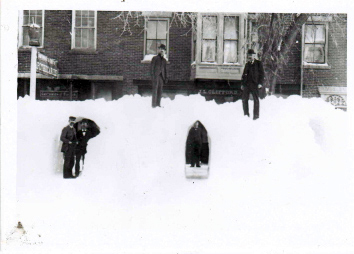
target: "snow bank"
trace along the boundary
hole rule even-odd
[[[257,253],[272,251],[305,249],[318,251],[333,249],[353,249],[353,192],[352,185],[353,161],[348,137],[350,133],[347,113],[334,108],[320,99],[303,99],[298,96],[291,96],[287,99],[268,97],[261,101],[260,119],[256,121],[243,116],[241,101],[219,105],[198,95],[178,96],[173,100],[162,99],[162,108],[151,109],[151,97],[125,96],[117,101],[100,100],[80,102],[32,101],[27,97],[18,101],[18,166],[17,179],[18,219],[32,235],[40,235],[33,245],[23,241],[8,244],[7,248],[22,248],[35,251],[72,251],[104,253],[110,251],[120,252],[159,253],[176,252],[221,253],[229,251],[258,249]],[[76,179],[63,180],[59,136],[70,115],[93,119],[101,127],[101,134],[89,142],[83,175]],[[189,129],[196,120],[200,120],[207,129],[210,140],[210,175],[208,180],[187,180],[184,175],[185,157],[185,143]],[[250,112],[254,108],[251,101]]]

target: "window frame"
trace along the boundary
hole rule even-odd
[[[329,43],[328,38],[329,30],[329,26],[328,22],[324,21],[307,21],[304,25],[303,23],[302,32],[302,62],[303,66],[312,67],[324,67],[328,66],[328,45]],[[325,27],[325,37],[324,52],[325,50],[324,57],[324,63],[320,63],[306,62],[305,59],[305,45],[311,43],[305,43],[305,41],[306,33],[305,35],[306,29],[306,25],[324,25]],[[320,44],[322,43],[318,43],[316,44]]]
[[[218,47],[220,42],[218,41],[219,35],[219,15],[215,14],[216,15],[202,15],[201,33],[201,57],[200,61],[203,63],[214,63],[218,61],[218,56],[219,52]],[[215,17],[216,21],[216,38],[214,39],[204,39],[203,34],[204,23],[203,20],[205,16],[211,17]],[[203,61],[203,42],[206,41],[215,41],[215,61]]]
[[[20,10],[19,13],[19,17],[18,21],[19,23],[19,27],[18,32],[19,30],[18,41],[18,48],[22,48],[25,49],[33,47],[29,45],[23,45],[23,29],[24,11],[26,10]],[[42,11],[42,35],[41,46],[37,46],[37,48],[44,48],[44,44],[45,28],[45,10],[39,10]],[[32,10],[27,10],[30,11]]]
[[[152,59],[146,60],[145,56],[146,58],[147,54],[147,23],[150,21],[167,21],[167,27],[166,46],[166,53],[165,57],[168,61],[169,55],[169,44],[170,26],[170,18],[164,17],[150,17],[146,16],[144,20],[144,46],[143,57],[143,61],[147,61],[150,62],[151,60]]]
[[[96,51],[97,49],[97,10],[72,10],[72,21],[71,40],[71,50],[84,51]],[[76,11],[93,11],[94,13],[95,22],[94,23],[94,46],[93,48],[89,48],[75,47],[76,42],[75,39],[76,18]]]
[[[246,28],[247,30],[248,24],[244,24],[244,20],[248,20],[246,19],[243,13],[219,13],[215,12],[211,13],[198,13],[198,18],[197,25],[198,29],[197,34],[196,55],[195,60],[196,58],[196,64],[209,65],[235,66],[243,66],[243,56],[242,47],[245,42],[244,33],[248,32],[243,30]],[[215,62],[203,62],[202,59],[202,26],[203,20],[202,22],[204,16],[217,16],[217,38],[216,58]],[[224,63],[224,17],[234,17],[238,18],[238,28],[237,62],[233,63]]]
[[[239,59],[240,55],[239,51],[240,35],[240,29],[241,17],[236,15],[223,15],[223,30],[222,32],[223,36],[222,40],[223,46],[223,64],[235,64],[239,63]],[[228,17],[235,17],[235,21],[237,20],[238,25],[237,34],[237,39],[226,39],[224,38],[225,30],[225,18],[227,18]],[[236,57],[236,62],[230,62],[226,63],[225,60],[225,41],[236,41],[237,48]],[[246,33],[244,33],[244,38],[245,40]],[[244,24],[244,30],[247,24]]]

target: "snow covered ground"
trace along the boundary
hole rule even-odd
[[[9,237],[4,250],[43,253],[282,253],[340,253],[354,249],[353,218],[354,207],[353,178],[353,158],[350,146],[348,113],[333,108],[321,99],[303,99],[298,96],[291,96],[286,99],[271,96],[261,101],[260,119],[256,121],[243,116],[241,101],[219,105],[200,96],[176,96],[175,100],[162,99],[162,108],[151,109],[151,97],[141,97],[136,95],[109,102],[102,100],[80,102],[32,101],[27,97],[18,101],[17,218],[22,222],[26,235],[16,230]],[[101,134],[89,142],[83,175],[76,179],[63,179],[62,174],[59,136],[70,115],[93,119],[101,127]],[[189,129],[196,120],[200,120],[207,129],[210,140],[209,179],[185,179],[185,143]]]

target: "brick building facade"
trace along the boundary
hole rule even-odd
[[[184,25],[177,23],[173,13],[98,11],[48,10],[44,11],[21,11],[19,17],[18,82],[18,97],[29,93],[31,53],[26,37],[27,28],[31,21],[40,25],[42,30],[41,46],[37,47],[39,52],[58,61],[59,74],[56,79],[37,73],[37,82],[36,99],[46,99],[83,100],[101,98],[108,100],[118,99],[127,94],[150,95],[151,87],[149,70],[151,57],[158,42],[167,44],[168,63],[167,67],[169,83],[164,87],[164,96],[172,97],[176,94],[188,94],[200,93],[208,99],[214,99],[218,102],[234,101],[240,98],[241,76],[245,62],[245,52],[249,45],[250,27],[248,14],[208,14],[208,20],[203,14],[199,14],[196,23],[188,22]],[[282,94],[300,94],[304,97],[318,97],[322,95],[321,90],[318,86],[346,88],[346,81],[347,16],[343,14],[335,21],[329,18],[318,19],[314,20],[323,27],[326,34],[325,42],[316,46],[314,41],[309,54],[316,55],[322,45],[325,50],[325,63],[303,63],[305,43],[308,43],[304,35],[306,27],[297,37],[297,42],[290,50],[288,63],[277,82],[276,92]],[[212,29],[204,30],[208,22],[211,28],[218,26],[217,33]]]

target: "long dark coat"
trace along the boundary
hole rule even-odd
[[[68,124],[68,126],[64,127],[61,134],[60,139],[63,143],[62,145],[61,152],[66,152],[69,150],[69,146],[74,146],[77,144],[73,144],[77,141],[76,132],[75,128],[71,128]],[[74,143],[70,145],[69,142],[74,142]]]
[[[100,132],[98,129],[88,128],[85,135],[83,135],[83,131],[81,130],[80,129],[77,133],[77,138],[79,143],[78,144],[76,148],[76,150],[80,150],[83,154],[86,154],[87,152],[87,144],[89,140],[90,139],[96,137]]]
[[[252,64],[249,62],[246,63],[243,73],[242,78],[242,83],[243,85],[248,87],[251,89],[258,89],[258,84],[259,84],[263,85],[264,77],[264,69],[262,64],[260,60],[254,59],[254,63]]]
[[[153,83],[157,78],[160,74],[165,84],[167,81],[167,72],[166,67],[167,63],[166,59],[159,54],[159,55],[153,57],[151,63],[150,68],[150,72],[152,79]]]

